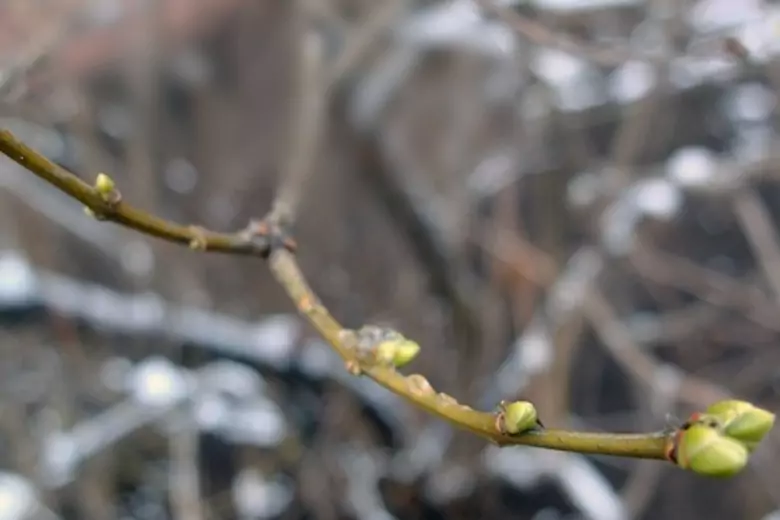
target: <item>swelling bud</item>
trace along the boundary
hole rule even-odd
[[[114,182],[109,176],[104,173],[99,173],[96,178],[95,184],[95,188],[103,197],[108,196],[114,191],[116,187]]]
[[[420,350],[419,344],[406,338],[400,337],[401,338],[387,340],[380,343],[376,346],[375,351],[377,358],[381,363],[390,364],[398,368],[405,366],[417,356]]]
[[[715,403],[706,410],[705,414],[716,418],[720,423],[724,434],[746,444],[750,450],[754,449],[773,427],[775,420],[775,414],[763,409],[759,408],[748,402],[736,400],[728,400]]]
[[[104,201],[110,205],[114,205],[119,203],[121,199],[121,195],[117,189],[115,183],[111,177],[104,173],[99,173],[96,177],[94,185],[94,188],[103,201]]]
[[[697,423],[691,425],[688,429],[680,431],[676,441],[676,462],[679,467],[692,471],[701,475],[713,477],[729,477],[738,473],[746,466],[748,459],[748,450],[746,446],[737,440],[721,435],[718,430],[703,424]]]
[[[527,401],[517,401],[509,403],[502,403],[497,422],[498,429],[502,433],[513,435],[525,432],[534,428],[538,425],[538,414],[533,404]]]

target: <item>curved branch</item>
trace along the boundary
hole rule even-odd
[[[391,366],[369,361],[360,356],[348,340],[348,331],[334,318],[311,290],[291,251],[282,247],[274,247],[274,241],[265,233],[275,222],[265,222],[270,225],[252,225],[240,233],[221,233],[173,223],[150,214],[123,201],[110,180],[104,176],[92,187],[74,174],[50,161],[17,139],[8,130],[0,130],[0,152],[39,177],[82,203],[97,217],[172,242],[188,245],[194,249],[266,257],[273,275],[284,288],[299,310],[344,360],[350,370],[364,375],[429,413],[500,445],[524,445],[563,451],[665,460],[665,448],[672,433],[664,431],[645,434],[625,434],[593,433],[547,429],[535,430],[517,435],[505,434],[497,427],[496,413],[478,411],[460,403],[450,396],[435,391],[421,375],[405,376]]]

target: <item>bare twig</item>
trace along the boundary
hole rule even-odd
[[[176,430],[170,437],[171,477],[171,501],[175,512],[174,516],[179,520],[203,520],[203,505],[200,498],[200,487],[198,473],[197,449],[198,445],[198,432],[190,417],[189,411],[182,414],[173,421],[172,427]]]
[[[656,384],[658,375],[666,368],[673,370],[660,364],[644,351],[633,338],[631,333],[623,323],[618,319],[614,310],[598,289],[591,286],[585,289],[583,312],[610,353],[625,370],[643,384],[652,387]],[[516,263],[515,268],[522,269],[529,265],[529,276],[534,278],[544,285],[550,285],[555,279],[554,274],[558,269],[551,258],[538,249],[517,237],[512,239],[510,235],[504,235],[504,240],[515,244],[514,249],[517,254],[531,256],[528,261]],[[727,393],[718,387],[702,379],[674,370],[673,375],[679,382],[678,395],[681,400],[696,406],[702,406],[709,402],[727,397]]]
[[[603,295],[596,288],[591,288],[588,297],[588,304],[583,307],[586,315],[604,344],[615,359],[629,373],[649,388],[655,388],[659,375],[665,370],[678,381],[677,389],[679,398],[694,406],[701,407],[720,399],[727,399],[730,395],[713,384],[694,376],[682,373],[678,370],[661,364],[656,361],[637,345],[623,323],[619,321],[614,310]]]
[[[3,153],[25,168],[85,205],[98,217],[113,221],[126,227],[169,241],[190,246],[194,248],[204,247],[211,251],[236,254],[257,255],[267,250],[267,244],[257,242],[244,233],[228,234],[212,232],[193,226],[185,226],[166,221],[120,201],[110,202],[101,197],[97,190],[72,173],[57,165],[19,141],[9,131],[4,130],[0,132],[0,148]]]
[[[780,323],[776,320],[780,312],[780,307],[756,287],[732,278],[724,274],[702,267],[691,261],[675,255],[646,247],[637,248],[630,258],[632,265],[640,275],[656,283],[686,291],[711,304],[727,307],[743,313],[749,319],[771,331],[780,331]]]
[[[4,68],[0,68],[0,101],[15,90],[20,84],[37,66],[46,61],[71,34],[81,13],[74,15],[68,16],[65,21],[47,29],[40,39],[36,41],[30,48],[16,54],[15,60]]]
[[[444,300],[451,310],[458,337],[466,347],[479,344],[483,333],[478,317],[478,304],[471,295],[475,294],[478,281],[454,261],[452,245],[447,242],[443,224],[430,209],[428,204],[431,187],[420,181],[419,169],[399,150],[385,151],[374,137],[361,138],[361,145],[366,150],[364,168],[368,174],[373,189],[386,208],[388,212],[408,236],[416,259],[426,268],[433,292]]]
[[[294,100],[295,114],[292,123],[291,145],[282,172],[281,183],[270,215],[272,220],[292,224],[300,202],[304,184],[314,168],[314,162],[317,154],[324,117],[325,106],[324,73],[324,43],[319,35],[304,25],[298,46],[297,96]]]
[[[756,193],[750,187],[745,187],[738,191],[733,200],[734,210],[764,272],[765,276],[775,295],[775,300],[780,299],[780,245],[777,239],[777,231],[765,206]]]
[[[327,87],[330,89],[343,79],[349,75],[365,56],[380,35],[387,31],[408,6],[410,0],[391,0],[378,3],[372,12],[367,15],[367,20],[347,36],[343,49],[332,66],[329,74]]]
[[[602,65],[609,66],[618,65],[630,60],[650,60],[651,56],[639,55],[632,51],[626,46],[597,46],[570,36],[558,33],[524,16],[510,8],[499,6],[495,0],[477,0],[478,5],[486,12],[495,15],[523,37],[538,45],[553,47]]]

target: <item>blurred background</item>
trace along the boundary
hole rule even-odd
[[[409,370],[425,374],[436,388],[488,411],[502,399],[532,399],[546,426],[609,431],[654,431],[727,394],[776,410],[780,404],[780,294],[778,89],[780,85],[780,4],[758,0],[1,0],[0,5],[0,125],[85,179],[109,171],[128,201],[171,220],[232,232],[267,212],[281,178],[296,165],[294,114],[310,106],[299,94],[305,89],[324,102],[313,174],[304,190],[297,231],[302,265],[321,298],[346,326],[380,323],[395,327],[424,346]],[[499,449],[417,411],[371,382],[348,376],[341,363],[301,319],[260,260],[201,254],[86,218],[78,204],[2,157],[0,180],[0,519],[366,519],[780,519],[780,433],[764,442],[743,474],[727,481],[707,480],[660,463],[563,454],[528,448]],[[322,38],[324,59],[317,75],[299,75],[302,44],[314,32]]]

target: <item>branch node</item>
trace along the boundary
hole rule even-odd
[[[271,215],[261,220],[254,220],[250,222],[244,232],[246,240],[256,246],[260,250],[262,258],[267,259],[275,251],[282,250],[286,250],[291,253],[295,253],[298,248],[297,242],[291,235],[288,225],[284,224],[281,220]]]
[[[193,236],[188,244],[189,248],[195,251],[206,251],[208,246],[208,242],[206,236],[206,230],[199,226],[191,225],[189,229]]]
[[[425,397],[433,395],[435,391],[429,381],[423,376],[419,374],[410,374],[406,379],[407,387],[412,394],[418,397]]]

